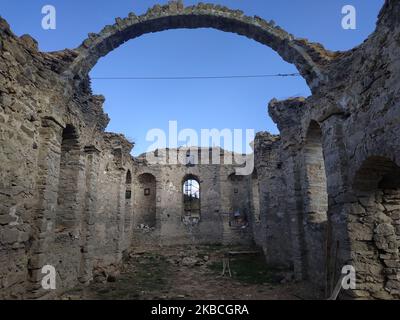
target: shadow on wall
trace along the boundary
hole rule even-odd
[[[77,227],[77,218],[78,212],[76,207],[77,203],[79,175],[80,161],[81,153],[80,146],[76,129],[71,125],[67,125],[62,133],[61,153],[60,164],[60,174],[58,190],[57,208],[55,226],[55,232],[59,234],[67,234],[74,231],[74,228]]]
[[[358,297],[371,297],[379,299],[387,299],[400,298],[400,282],[398,276],[399,261],[400,217],[400,167],[390,160],[383,157],[370,157],[363,164],[356,174],[353,186],[353,190],[357,200],[353,205],[348,218],[348,229],[350,238],[353,263],[357,273],[357,290],[352,292]]]

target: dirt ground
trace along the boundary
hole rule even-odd
[[[303,283],[294,283],[292,274],[286,270],[268,267],[261,252],[256,253],[254,248],[211,246],[188,246],[157,248],[140,252],[133,251],[124,258],[124,263],[119,274],[96,276],[94,281],[88,286],[79,286],[64,294],[60,299],[121,300],[175,300],[179,299],[199,300],[288,300],[311,299],[315,298],[315,291]],[[250,251],[254,253],[234,256],[230,260],[232,278],[228,274],[222,275],[224,253],[231,251],[239,252]]]

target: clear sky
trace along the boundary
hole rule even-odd
[[[136,142],[135,155],[146,151],[151,142],[146,142],[146,133],[156,127],[167,131],[169,120],[178,120],[178,129],[191,128],[196,130],[205,129],[250,129],[279,133],[267,113],[267,104],[273,98],[283,99],[295,96],[308,96],[310,92],[304,80],[300,78],[281,78],[160,81],[138,80],[92,80],[93,92],[107,97],[104,108],[112,120],[106,130],[124,134]],[[245,37],[210,29],[172,30],[143,36],[127,43],[100,60],[91,73],[91,77],[144,77],[195,76],[270,74],[298,72],[295,67],[286,63],[271,49]],[[273,19],[277,24],[296,36],[322,43],[327,48],[333,50],[346,50],[361,44],[375,28],[377,16],[384,0],[211,0],[207,2],[225,5],[233,9],[241,9],[248,15],[257,15],[269,20]],[[116,1],[102,0],[0,0],[0,15],[10,23],[12,30],[18,35],[29,33],[37,40],[42,51],[51,51],[77,47],[87,36],[88,32],[97,32],[108,24],[114,24],[114,17],[126,17],[131,10],[140,15],[156,3],[166,4],[167,0],[120,0]],[[54,5],[57,11],[57,30],[43,30],[41,26],[42,15],[41,9],[46,4]],[[357,30],[344,30],[341,25],[342,7],[349,4],[357,8]],[[190,5],[200,1],[186,0],[185,4]]]

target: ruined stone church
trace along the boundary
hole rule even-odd
[[[5,20],[0,18],[0,299],[53,298],[80,283],[90,283],[98,269],[118,268],[124,254],[131,247],[163,246],[196,243],[254,243],[263,249],[266,263],[292,269],[297,280],[308,281],[317,288],[330,291],[340,277],[343,266],[352,265],[357,273],[357,289],[341,293],[348,298],[400,299],[400,1],[386,0],[380,13],[375,31],[359,46],[347,52],[331,52],[320,44],[297,38],[271,22],[217,5],[202,4],[186,7],[175,0],[164,6],[156,5],[140,17],[132,13],[88,37],[78,48],[49,53],[39,52],[37,42],[28,35],[17,37]],[[233,164],[208,165],[200,161],[196,164],[160,165],[147,163],[146,157],[131,157],[132,144],[122,135],[104,132],[109,120],[103,109],[104,97],[92,94],[89,73],[99,59],[126,42],[145,34],[179,28],[211,28],[247,37],[273,49],[287,62],[294,64],[312,91],[311,97],[269,102],[268,113],[279,127],[280,135],[259,132],[253,144],[255,169],[251,175],[236,176]],[[47,291],[41,284],[44,265],[53,265],[57,273],[57,290]],[[210,152],[225,157],[225,150],[212,148]]]

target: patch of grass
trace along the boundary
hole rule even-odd
[[[109,283],[100,285],[96,292],[96,297],[99,299],[110,300],[115,299],[119,300],[134,299],[139,299],[147,294],[169,288],[168,278],[170,271],[170,267],[164,256],[153,254],[145,254],[134,261],[134,269],[120,275],[115,283]],[[139,261],[142,263],[137,263]]]
[[[205,256],[209,256],[209,257],[216,253],[218,254],[221,250],[222,251],[225,247],[220,244],[216,243],[217,244],[211,244],[201,245],[196,247],[196,257],[201,259]]]
[[[216,273],[221,273],[223,269],[223,265],[222,261],[214,261],[208,264],[207,265],[208,268],[212,271]]]
[[[233,279],[249,284],[262,284],[266,283],[271,284],[277,284],[282,280],[282,276],[278,275],[281,269],[273,268],[267,265],[266,264],[263,255],[260,254],[255,256],[253,255],[233,257],[230,260],[230,266]],[[223,266],[223,261],[216,261],[209,264],[208,268],[214,272],[221,274]]]

